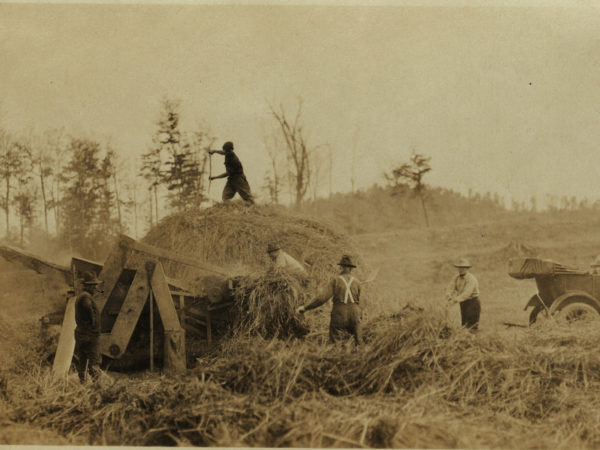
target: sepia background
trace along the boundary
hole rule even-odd
[[[558,313],[530,325],[531,310],[523,309],[538,287],[533,279],[515,279],[510,259],[541,258],[592,286],[591,295],[600,298],[599,282],[587,271],[600,252],[600,180],[597,176],[600,109],[600,8],[592,1],[321,2],[310,4],[256,1],[251,4],[138,2],[130,3],[0,3],[0,444],[183,445],[187,446],[481,448],[598,448],[600,444],[600,363],[597,322],[572,324]],[[187,372],[174,377],[145,366],[130,370],[134,360],[105,358],[105,376],[97,383],[80,384],[73,369],[59,381],[52,377],[52,363],[65,313],[66,282],[55,267],[69,268],[73,257],[108,265],[121,233],[182,257],[213,265],[245,286],[235,299],[242,306],[252,298],[259,313],[246,315],[253,329],[238,329],[228,322],[213,347],[188,352]],[[330,304],[300,316],[296,311],[338,272],[337,261],[347,252],[357,262],[356,276],[365,284],[360,299],[365,346],[326,345]],[[444,294],[459,258],[468,258],[480,286],[482,309],[479,334],[461,329],[459,306],[446,305]],[[225,179],[207,179],[224,171],[222,156],[207,153],[232,140],[257,203],[220,202]],[[310,276],[303,280],[271,271],[266,249],[275,242],[304,265]],[[180,281],[199,281],[193,269],[164,264],[166,275]],[[149,355],[153,352],[141,337],[136,343]]]

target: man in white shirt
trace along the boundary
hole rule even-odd
[[[273,242],[268,244],[267,252],[273,263],[274,267],[287,269],[292,271],[296,271],[303,274],[306,274],[306,270],[301,263],[296,260],[290,255],[281,249],[279,244]]]
[[[461,312],[461,324],[470,330],[477,331],[478,327],[481,309],[479,298],[479,288],[477,279],[472,274],[468,272],[471,267],[469,261],[463,258],[453,265],[458,269],[458,274],[452,279],[446,291],[446,298],[449,305],[459,303]]]

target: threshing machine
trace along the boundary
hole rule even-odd
[[[59,266],[10,247],[0,247],[0,256],[10,260],[16,260],[41,273],[59,272],[77,296],[84,289],[80,282],[83,272],[93,271],[102,282],[103,293],[95,293],[94,299],[101,314],[100,350],[103,356],[103,365],[116,369],[145,368],[153,369],[156,364],[170,371],[182,371],[193,356],[212,343],[215,333],[221,332],[229,321],[233,284],[222,268],[181,256],[173,252],[151,246],[122,235],[104,264],[79,258],[72,258],[70,267]],[[165,267],[176,273],[180,271],[187,273],[186,281],[168,276]]]

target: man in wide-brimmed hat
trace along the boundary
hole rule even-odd
[[[270,242],[267,246],[267,252],[272,262],[274,267],[286,269],[292,271],[296,271],[303,274],[306,274],[306,270],[303,265],[286,252],[282,250],[280,245],[276,242]]]
[[[77,358],[77,371],[81,382],[85,381],[86,375],[88,372],[95,381],[100,374],[100,367],[101,357],[99,349],[100,323],[100,313],[96,305],[93,297],[96,292],[102,292],[99,286],[102,283],[93,272],[85,272],[81,281],[83,287],[83,291],[77,298],[75,302],[75,318],[76,322],[75,337],[75,349],[74,353]]]
[[[352,276],[351,272],[356,266],[349,255],[344,255],[338,264],[341,268],[340,276],[335,276],[322,292],[317,297],[314,301],[304,306],[300,306],[297,310],[298,313],[303,313],[308,310],[316,308],[327,302],[331,298],[333,302],[333,307],[331,313],[329,339],[330,342],[335,342],[339,337],[342,332],[349,332],[353,337],[357,345],[362,342],[362,337],[360,327],[360,322],[361,312],[359,306],[360,295],[361,289],[359,280]]]
[[[477,279],[469,271],[471,265],[467,259],[463,258],[453,265],[458,269],[458,274],[454,276],[446,291],[446,297],[449,306],[459,302],[461,314],[461,324],[470,330],[477,330],[479,322],[481,309],[479,297],[479,288]]]
[[[210,150],[207,152],[211,155],[216,153],[225,156],[224,166],[226,170],[223,174],[215,176],[210,176],[210,180],[224,178],[228,178],[222,194],[222,200],[225,201],[232,199],[237,192],[242,199],[251,204],[254,204],[254,199],[248,182],[244,173],[243,167],[238,157],[234,152],[234,144],[230,141],[224,143],[221,150]]]

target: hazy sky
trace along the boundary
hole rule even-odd
[[[460,190],[490,191],[522,199],[549,194],[600,198],[600,7],[468,7],[350,6],[96,5],[0,4],[0,124],[13,131],[64,126],[67,130],[104,139],[110,136],[114,146],[127,154],[140,154],[148,146],[163,96],[181,99],[182,127],[191,130],[201,119],[210,125],[220,147],[225,140],[233,140],[252,187],[258,190],[268,162],[263,139],[263,128],[272,124],[267,103],[283,104],[290,115],[294,112],[297,97],[303,97],[306,131],[310,144],[329,144],[334,152],[334,190],[349,190],[353,147],[356,153],[356,185],[363,188],[381,179],[381,174],[409,157],[412,149],[432,157],[433,172],[427,177],[432,184]],[[213,192],[217,198],[224,182],[215,181]],[[213,163],[221,170],[221,157]]]

